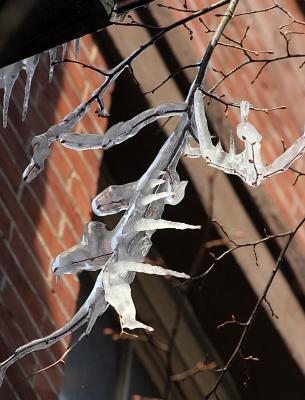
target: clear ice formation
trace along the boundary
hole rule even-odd
[[[237,130],[237,135],[244,143],[245,149],[237,155],[233,137],[231,134],[229,153],[223,149],[220,140],[215,147],[212,142],[205,113],[203,97],[201,92],[198,88],[194,97],[194,110],[196,127],[196,131],[199,143],[199,148],[192,148],[188,145],[186,146],[185,155],[191,157],[199,157],[200,155],[206,160],[207,164],[221,170],[226,173],[238,175],[244,182],[251,186],[258,186],[264,180],[275,174],[285,171],[291,166],[291,164],[304,154],[305,150],[305,139],[304,134],[299,138],[281,155],[277,158],[269,165],[265,166],[261,154],[261,146],[260,144],[262,137],[253,125],[247,121],[249,110],[249,103],[243,100],[240,105],[241,121],[238,125]]]
[[[4,90],[3,103],[3,127],[6,128],[7,126],[8,111],[10,98],[13,87],[18,77],[21,70],[23,69],[24,65],[23,61],[20,61],[0,69],[0,88]]]
[[[74,53],[74,57],[76,61],[78,59],[78,55],[80,50],[80,38],[76,38],[74,42],[75,42]]]
[[[59,254],[54,260],[52,264],[52,272],[56,275],[69,274],[76,273],[80,271],[95,271],[99,269],[101,265],[105,265],[111,259],[114,254],[110,245],[109,242],[110,235],[105,226],[102,222],[93,221],[85,225],[81,242],[69,249]]]
[[[51,126],[48,131],[40,135],[35,136],[32,140],[33,155],[29,164],[26,168],[23,173],[23,179],[27,182],[31,182],[44,168],[45,161],[51,154],[50,146],[54,141],[59,140],[60,136],[65,133],[69,133],[73,132],[72,129],[80,120],[85,114],[89,110],[90,106],[87,102],[83,102],[75,110],[67,114],[62,121],[58,124]]]
[[[64,274],[76,273],[83,270],[90,271],[100,271],[92,291],[80,310],[63,327],[43,338],[35,340],[19,348],[6,360],[0,363],[0,380],[2,380],[8,367],[27,354],[49,347],[69,333],[86,324],[85,333],[79,339],[90,332],[97,318],[104,313],[110,304],[116,310],[119,316],[122,330],[141,328],[151,331],[154,329],[136,319],[136,309],[132,299],[130,286],[137,272],[141,273],[161,275],[169,275],[185,279],[190,278],[187,274],[144,263],[147,254],[152,244],[151,238],[156,229],[172,228],[177,229],[197,229],[197,226],[162,220],[161,217],[166,204],[176,204],[183,199],[186,181],[181,181],[176,170],[177,164],[185,148],[186,136],[181,136],[181,130],[177,129],[167,140],[146,172],[138,181],[123,185],[110,186],[94,198],[92,205],[93,211],[99,215],[109,215],[125,210],[121,219],[113,230],[108,230],[102,222],[91,222],[85,226],[81,242],[58,255],[54,260],[52,268],[53,273],[59,277]],[[81,106],[79,111],[66,117],[66,129],[70,128],[85,110]],[[46,150],[47,134],[41,147]],[[59,135],[53,126],[52,137]],[[60,133],[63,128],[57,127]]]
[[[48,53],[49,52],[50,65],[49,72],[49,82],[51,82],[53,77],[54,69],[54,64],[52,64],[56,61],[57,55],[57,51],[58,47],[53,47],[55,48],[49,49]]]
[[[26,81],[24,99],[22,117],[22,121],[24,121],[26,117],[32,80],[41,55],[43,53],[40,53],[4,67],[0,69],[0,89],[4,89],[3,104],[3,127],[7,128],[8,111],[10,99],[13,87],[21,71],[25,69],[26,75]],[[60,46],[58,46],[48,50],[50,60],[49,79],[50,83],[53,77],[54,69],[53,61],[56,61],[58,50]],[[74,53],[76,59],[79,50],[80,40],[76,39],[75,44],[76,42]],[[65,57],[67,48],[67,43],[62,44],[62,61]]]
[[[73,132],[72,129],[80,120],[90,108],[90,103],[84,102],[66,116],[60,123],[49,128],[48,131],[40,135],[35,136],[32,140],[33,155],[29,165],[28,165],[23,174],[23,179],[27,182],[32,181],[39,173],[43,171],[45,160],[51,155],[50,146],[55,141],[59,141],[64,146],[68,148],[80,151],[100,148],[107,149],[124,141],[135,135],[147,125],[155,121],[160,118],[164,118],[172,116],[182,116],[186,111],[186,107],[185,103],[174,103],[164,104],[145,111],[128,121],[124,122],[120,122],[108,129],[104,135],[98,134],[78,134]]]
[[[40,54],[39,54],[28,58],[23,61],[25,66],[26,76],[26,81],[24,97],[22,119],[23,123],[25,121],[28,108],[28,104],[29,100],[31,85],[34,74],[40,58]]]

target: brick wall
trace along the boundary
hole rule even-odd
[[[47,162],[46,170],[30,184],[24,184],[21,175],[31,156],[31,139],[33,135],[45,132],[51,124],[56,123],[84,99],[89,97],[92,90],[101,82],[101,78],[94,72],[72,64],[56,67],[52,84],[48,83],[49,58],[44,54],[34,77],[30,100],[29,111],[25,122],[21,123],[21,111],[24,89],[24,76],[19,78],[14,88],[9,110],[9,124],[7,129],[1,128],[0,143],[0,202],[1,214],[0,223],[1,235],[0,266],[1,270],[0,293],[0,359],[3,360],[13,352],[15,348],[31,340],[48,334],[65,323],[74,312],[79,285],[76,276],[65,276],[57,286],[50,270],[50,264],[55,255],[79,241],[84,223],[90,221],[91,199],[96,193],[101,157],[101,151],[92,151],[79,153],[64,148],[56,144],[52,148],[52,155]],[[0,397],[4,399],[52,399],[57,397],[63,374],[61,366],[57,366],[46,373],[37,375],[25,381],[25,377],[55,361],[64,351],[69,341],[69,337],[47,350],[29,355],[8,370]],[[104,64],[89,35],[82,39],[79,57],[83,62]],[[76,127],[79,131],[96,132],[105,127],[105,121],[96,117],[94,110]]]

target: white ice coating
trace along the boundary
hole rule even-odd
[[[164,220],[162,219],[157,219],[159,220],[145,218],[141,218],[135,222],[134,225],[128,227],[128,230],[125,230],[125,233],[137,232],[144,231],[148,231],[160,229],[177,229],[181,230],[188,229],[201,229],[201,225],[192,225],[184,223],[177,222]]]
[[[186,111],[186,107],[185,103],[179,102],[181,103],[169,103],[160,105],[151,109],[149,109],[137,115],[133,118],[125,122],[121,122],[113,126],[106,132],[103,144],[103,148],[107,149],[115,145],[119,144],[135,135],[146,126],[150,124],[160,118],[170,117],[175,116],[182,116]]]
[[[128,282],[128,274],[131,272],[135,273],[136,272],[159,275],[168,275],[188,279],[189,275],[168,269],[165,269],[159,266],[130,261],[119,261],[108,265],[104,270],[103,279],[105,294],[105,299],[109,304],[113,306],[120,316],[122,331],[126,328],[131,329],[141,328],[149,331],[153,331],[153,328],[142,323],[136,320],[136,309],[132,299],[130,285]]]
[[[144,206],[145,206],[152,203],[154,201],[156,201],[160,199],[169,197],[174,196],[175,196],[175,193],[173,192],[161,192],[154,194],[150,194],[146,196],[145,196],[140,200],[140,204]]]
[[[305,151],[305,138],[303,136],[298,139],[280,156],[269,165],[265,166],[261,154],[261,146],[260,144],[262,137],[253,125],[247,121],[250,107],[248,101],[242,101],[240,105],[241,115],[241,121],[238,125],[237,130],[237,135],[244,143],[245,149],[237,155],[233,137],[232,135],[230,139],[230,147],[229,152],[226,152],[219,141],[216,146],[212,142],[205,113],[203,97],[199,89],[195,92],[194,101],[194,107],[195,119],[199,144],[199,150],[187,146],[185,155],[192,157],[196,157],[199,151],[208,164],[226,173],[238,175],[244,182],[251,186],[257,186],[265,179],[275,174],[287,170],[293,162],[303,155]]]
[[[53,273],[59,276],[65,274],[69,274],[76,273],[80,271],[95,271],[101,269],[101,265],[105,265],[112,258],[113,254],[112,248],[109,244],[108,232],[105,225],[101,222],[93,221],[86,225],[85,225],[81,242],[69,249],[59,254],[54,260],[51,267]]]
[[[201,157],[201,152],[199,147],[192,147],[189,142],[187,142],[184,151],[184,155],[189,158],[197,158]]]
[[[160,266],[152,265],[147,263],[143,263],[123,261],[118,261],[120,262],[115,262],[111,267],[114,272],[136,272],[149,274],[164,275],[169,275],[181,278],[188,279],[190,278],[190,276],[184,273],[164,268]]]
[[[144,111],[133,118],[125,122],[120,122],[114,125],[107,130],[104,135],[98,134],[80,134],[74,133],[62,135],[59,140],[65,147],[80,151],[100,148],[107,149],[119,144],[135,135],[146,126],[154,122],[160,118],[165,118],[173,116],[182,116],[185,112],[186,107],[184,103],[167,103]]]
[[[32,141],[33,153],[32,159],[23,174],[24,179],[29,182],[35,178],[39,173],[43,171],[46,158],[50,156],[50,146],[55,141],[59,141],[64,146],[71,149],[79,151],[101,148],[106,149],[123,142],[136,134],[147,125],[161,118],[172,116],[184,116],[186,108],[185,103],[170,103],[161,105],[145,111],[128,121],[119,123],[108,129],[104,135],[98,134],[78,134],[73,132],[72,129],[86,113],[90,108],[89,102],[84,102],[73,111],[63,118],[62,122],[49,128],[49,130],[43,134],[35,136]]]
[[[58,138],[63,134],[71,132],[71,128],[73,128],[90,108],[90,104],[84,102],[79,105],[75,110],[67,114],[60,123],[52,126],[48,130],[48,131],[40,135],[35,136],[32,140],[33,155],[29,164],[26,168],[23,173],[23,179],[27,182],[31,182],[39,173],[43,171],[46,159],[51,155],[50,145],[55,141],[60,139]]]

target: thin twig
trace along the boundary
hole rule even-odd
[[[242,346],[245,340],[261,306],[263,301],[265,300],[268,292],[278,271],[279,271],[283,263],[285,255],[290,245],[296,234],[305,221],[305,216],[296,226],[295,228],[291,230],[287,241],[280,254],[269,278],[262,293],[255,306],[244,327],[243,331],[239,340],[233,352],[230,357],[225,366],[222,370],[214,386],[211,391],[207,394],[206,399],[207,400],[216,392],[223,379],[227,373],[239,353]]]

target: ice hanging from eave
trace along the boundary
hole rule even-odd
[[[32,80],[41,55],[41,53],[9,65],[0,69],[0,89],[4,89],[3,102],[3,128],[7,127],[9,103],[13,87],[21,71],[25,69],[26,75],[26,80],[22,116],[22,121],[24,121],[27,113],[30,93]],[[49,77],[49,81],[52,80],[54,68],[54,62],[57,58],[57,52],[61,45],[45,51],[49,53],[50,62]],[[65,57],[67,47],[67,43],[62,45],[62,53],[61,55],[62,61]],[[76,59],[80,46],[78,38],[77,40],[74,53]]]
[[[0,70],[0,88],[4,89],[3,104],[3,127],[6,128],[7,124],[7,116],[10,98],[13,87],[19,75],[19,74],[23,67],[23,61],[19,61],[15,63],[5,67]]]
[[[38,54],[28,58],[24,60],[25,64],[26,78],[26,82],[25,89],[23,106],[22,121],[24,121],[26,117],[27,112],[30,92],[32,80],[37,66],[39,62],[40,56],[40,54]]]

